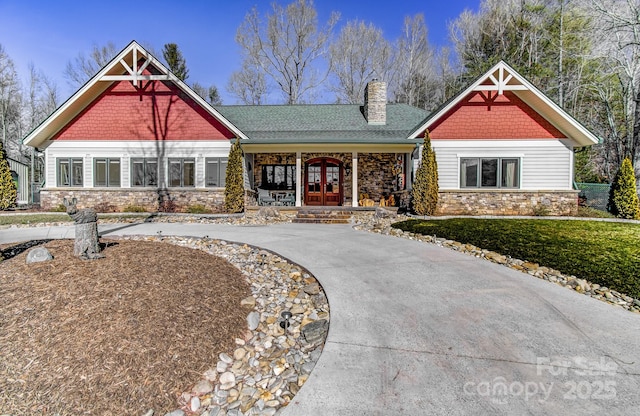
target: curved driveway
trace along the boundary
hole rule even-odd
[[[101,227],[102,235],[150,234],[204,236],[248,243],[270,249],[305,267],[316,276],[325,289],[331,308],[330,330],[323,353],[309,379],[282,415],[420,415],[426,414],[459,415],[555,415],[637,414],[640,407],[640,316],[561,287],[489,262],[433,245],[393,237],[354,231],[350,226],[330,225],[281,224],[263,227],[245,227],[216,225],[147,223],[132,226],[112,225]],[[41,228],[0,230],[0,242],[22,241],[27,239],[73,237],[73,227]]]

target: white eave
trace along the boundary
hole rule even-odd
[[[416,138],[428,128],[444,116],[473,91],[495,91],[501,95],[505,91],[511,91],[520,99],[548,121],[568,138],[574,141],[577,146],[588,146],[599,143],[599,139],[585,127],[502,60],[478,79],[466,89],[445,105],[432,114],[412,132],[409,138]]]
[[[157,80],[170,81],[196,102],[212,116],[218,120],[239,138],[243,139],[247,138],[242,132],[187,85],[173,74],[158,60],[135,41],[133,41],[126,47],[94,76],[29,134],[23,140],[23,144],[34,147],[38,147],[55,135],[107,89],[113,82],[128,81],[137,86],[140,81]],[[161,73],[152,75],[143,73],[150,64]],[[144,63],[138,67],[138,63],[141,58],[145,59]]]

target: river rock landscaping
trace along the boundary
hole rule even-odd
[[[217,363],[204,373],[202,379],[180,396],[180,407],[165,416],[182,416],[186,414],[197,414],[211,416],[274,415],[279,408],[287,405],[305,382],[320,356],[328,330],[329,320],[329,307],[327,299],[321,287],[314,277],[304,269],[273,253],[245,245],[210,239],[153,236],[155,237],[133,237],[137,239],[159,241],[199,249],[225,259],[239,268],[251,287],[252,295],[242,300],[242,305],[252,308],[246,319],[247,327],[243,337],[235,338],[235,350],[219,355]],[[155,414],[151,411],[146,416]]]

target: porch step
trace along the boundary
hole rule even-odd
[[[298,210],[297,216],[291,222],[298,223],[308,223],[331,224],[349,224],[352,217],[352,212],[348,210],[333,210],[311,209]]]

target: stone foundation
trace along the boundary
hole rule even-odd
[[[503,191],[456,190],[454,191],[440,191],[436,215],[501,215],[570,216],[577,214],[578,204],[578,191],[519,191],[515,190]]]
[[[152,189],[105,189],[49,189],[40,191],[41,208],[45,210],[57,209],[64,199],[77,198],[79,208],[92,208],[99,212],[113,212],[124,211],[126,207],[140,207],[149,212],[158,212],[158,190]],[[215,189],[191,189],[169,190],[164,192],[175,204],[177,212],[186,212],[190,206],[201,205],[213,212],[222,212],[224,204],[224,187]]]

